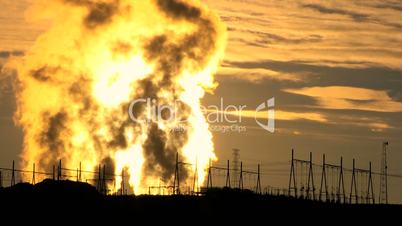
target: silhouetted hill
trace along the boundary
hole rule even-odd
[[[402,205],[353,205],[328,203],[291,198],[283,196],[255,195],[250,191],[243,191],[235,189],[209,189],[204,196],[150,196],[146,195],[134,196],[101,196],[94,187],[89,184],[69,181],[60,181],[46,180],[35,185],[25,184],[18,184],[12,187],[0,189],[0,200],[3,216],[7,216],[16,223],[67,223],[71,224],[86,223],[109,223],[113,224],[126,222],[132,225],[139,222],[172,224],[229,223],[252,223],[260,222],[265,224],[274,223],[298,223],[302,224],[315,223],[321,224],[374,223],[400,222],[399,216],[402,212]]]
[[[96,189],[96,188],[87,183],[77,182],[66,180],[57,181],[49,179],[46,179],[41,182],[34,185],[27,183],[19,183],[14,186],[10,187],[3,188],[3,192],[8,195],[12,195],[16,194],[21,195],[27,194],[31,195],[32,194],[48,196],[54,195],[73,196],[89,197],[90,196],[99,196],[99,194]]]

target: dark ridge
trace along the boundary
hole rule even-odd
[[[190,224],[231,223],[242,224],[261,223],[265,224],[317,224],[321,225],[354,223],[365,224],[382,224],[399,222],[399,216],[402,211],[402,205],[373,205],[341,204],[325,202],[311,201],[303,199],[290,198],[285,196],[259,195],[249,190],[244,190],[225,188],[207,189],[204,195],[196,196],[181,195],[169,196],[152,196],[148,195],[132,196],[123,196],[117,195],[103,196],[98,193],[94,187],[88,184],[79,182],[46,180],[35,185],[24,183],[7,188],[0,188],[0,200],[2,211],[3,221],[14,223],[69,224],[86,223],[119,224],[126,223],[133,225],[142,223],[153,224]]]
[[[1,197],[5,196],[9,196],[11,198],[19,198],[23,197],[27,198],[38,197],[44,198],[48,197],[59,196],[60,199],[69,198],[86,198],[98,198],[99,194],[96,189],[96,188],[87,183],[70,181],[69,180],[57,181],[49,179],[46,179],[41,182],[34,185],[27,183],[19,183],[14,186],[5,188],[1,192]]]

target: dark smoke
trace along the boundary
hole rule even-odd
[[[175,93],[180,93],[175,83],[175,78],[182,70],[185,66],[184,63],[190,60],[192,64],[200,68],[204,67],[211,52],[214,48],[214,43],[216,31],[211,21],[203,18],[200,10],[181,1],[175,0],[157,0],[156,2],[159,9],[167,16],[175,20],[186,20],[198,26],[197,31],[192,34],[185,36],[178,41],[173,41],[168,37],[175,34],[162,35],[152,38],[145,47],[146,51],[144,56],[151,62],[156,62],[156,68],[155,76],[162,76],[162,80],[156,84],[151,80],[143,80],[143,91],[141,95],[153,98],[158,97],[159,90],[163,89],[171,91],[176,100],[178,97]],[[162,174],[164,180],[168,180],[172,178],[174,174],[176,153],[185,145],[189,135],[185,132],[175,133],[161,130],[154,124],[149,130],[147,140],[144,145],[145,167],[147,174],[158,175]],[[183,103],[179,107],[179,112],[182,120],[187,120],[191,108]],[[185,167],[181,166],[180,173],[180,178],[185,180],[189,173]],[[159,98],[157,103],[164,103],[163,99]],[[178,157],[182,160],[182,155]],[[172,141],[169,144],[168,140]]]
[[[90,84],[90,82],[83,78],[82,78],[78,81],[73,83],[70,87],[68,91],[70,96],[71,96],[73,101],[81,105],[81,107],[79,111],[80,116],[84,116],[83,117],[87,115],[90,109],[94,110],[95,112],[96,108],[96,104],[94,104],[94,101],[92,97],[89,92],[90,88],[89,82]],[[90,118],[92,117],[88,117],[86,118]]]
[[[31,73],[32,77],[41,82],[46,82],[50,80],[52,75],[56,73],[59,68],[50,67],[46,66],[44,66],[40,68],[32,71]]]
[[[157,0],[157,5],[160,9],[162,11],[168,15],[170,17],[172,17],[176,19],[185,19],[190,20],[194,19],[195,20],[200,19],[201,13],[200,9],[197,8],[189,5],[183,2],[175,0]]]
[[[158,104],[172,105],[171,99],[178,100],[182,89],[176,82],[184,68],[191,68],[188,64],[196,71],[204,67],[215,47],[216,31],[213,22],[203,16],[201,10],[182,1],[176,0],[152,0],[164,15],[174,21],[188,21],[198,28],[191,34],[177,37],[174,32],[164,34],[149,38],[143,46],[145,51],[144,56],[148,62],[155,64],[154,74],[139,82],[139,87],[130,94],[130,99],[147,98],[156,99]],[[130,145],[125,134],[129,128],[142,129],[141,125],[130,120],[127,113],[129,103],[124,104],[121,108],[107,116],[108,131],[113,136],[105,138],[95,134],[99,130],[96,120],[98,112],[97,105],[91,94],[91,81],[84,80],[90,76],[83,75],[65,91],[73,101],[80,106],[79,113],[81,122],[89,132],[93,132],[92,138],[95,150],[103,156],[107,156],[113,151],[125,149]],[[181,132],[174,132],[162,130],[155,124],[150,124],[147,133],[147,139],[143,146],[145,177],[151,175],[161,178],[165,181],[169,181],[174,177],[176,155],[188,141],[187,131]],[[71,143],[61,136],[69,133],[69,125],[66,125],[67,119],[77,117],[71,113],[70,117],[67,112],[61,111],[54,115],[46,111],[42,116],[47,125],[39,134],[38,141],[46,154],[40,164],[45,168],[57,162],[58,158],[63,157],[63,152],[69,150]],[[89,0],[61,0],[65,3],[87,8],[88,13],[81,22],[89,36],[93,29],[103,26],[107,26],[119,12],[120,2],[116,0],[109,3]],[[40,83],[51,83],[57,81],[58,70],[68,70],[67,67],[60,68],[43,65],[29,74]],[[115,57],[128,56],[134,47],[123,41],[117,41],[109,46]],[[183,103],[179,103],[178,116],[183,127],[187,126],[186,122],[191,112],[191,107]],[[136,104],[133,113],[138,118],[147,112],[145,104]],[[106,171],[114,173],[115,167],[111,158],[107,157],[101,161],[106,165]],[[184,165],[180,165],[180,179],[184,180],[191,174]],[[169,91],[172,95],[169,100],[162,98],[161,91]],[[178,157],[183,160],[183,155]]]
[[[148,173],[152,173],[159,176],[162,172],[162,179],[169,179],[174,172],[175,166],[175,153],[166,146],[167,136],[166,138],[166,133],[158,128],[157,124],[153,124],[150,128],[148,134],[148,138],[144,145],[144,153],[146,157],[145,167]],[[160,167],[161,173],[156,167]]]
[[[88,13],[83,22],[85,26],[86,27],[90,29],[96,28],[100,25],[106,24],[112,21],[113,16],[117,14],[118,12],[119,0],[116,0],[110,3],[102,2],[96,2],[88,0],[63,0],[67,3],[68,3],[80,6],[87,7],[88,11]]]
[[[158,128],[157,124],[152,124],[148,132],[148,138],[144,145],[145,164],[144,166],[148,176],[149,174],[160,177],[165,181],[169,181],[172,177],[174,175],[176,159],[176,155],[178,148],[182,147],[187,139],[187,133],[177,133],[181,135],[173,138],[175,143],[171,144],[168,141],[168,136],[171,134]],[[187,169],[181,166],[180,175],[180,179],[185,179],[188,174]]]
[[[116,121],[120,123],[109,122],[109,129],[112,133],[112,135],[113,139],[109,142],[108,143],[108,147],[111,148],[115,149],[118,148],[122,149],[126,149],[128,145],[128,141],[126,139],[125,132],[126,128],[130,126],[131,122],[127,119],[128,120],[121,122],[116,120],[122,120],[120,119],[115,118]]]
[[[55,164],[60,156],[62,156],[62,154],[65,149],[65,144],[62,137],[62,132],[66,132],[67,128],[65,124],[67,120],[67,113],[62,111],[54,115],[50,115],[48,112],[43,114],[44,121],[48,121],[48,127],[44,129],[40,135],[39,139],[39,143],[43,149],[47,150],[46,158],[42,158],[40,163],[41,167],[46,167],[50,164],[47,163]]]
[[[112,16],[116,13],[118,7],[114,4],[100,3],[96,3],[90,7],[90,11],[88,15],[85,19],[85,25],[89,28],[94,28],[98,26],[99,25],[107,23],[111,21],[112,20]]]
[[[105,166],[105,174],[110,175],[114,175],[115,173],[115,166],[114,161],[111,157],[107,157],[103,159],[102,159],[101,163],[101,167]],[[98,169],[95,169],[95,171],[98,171]],[[114,177],[109,177],[112,178]]]

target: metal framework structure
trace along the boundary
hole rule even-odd
[[[376,173],[372,171],[372,165],[370,161],[367,169],[361,169],[356,167],[355,161],[353,158],[353,169],[344,168],[342,156],[339,165],[334,165],[326,163],[326,156],[323,155],[322,164],[318,165],[313,163],[312,152],[309,153],[309,160],[295,159],[293,148],[291,154],[289,184],[288,189],[283,189],[269,186],[264,188],[261,185],[261,171],[260,164],[257,165],[255,171],[245,170],[241,160],[239,169],[230,167],[230,162],[228,159],[226,167],[212,165],[210,160],[208,168],[204,169],[207,174],[206,188],[199,184],[198,163],[193,164],[180,161],[178,153],[176,155],[176,161],[173,181],[149,187],[149,194],[155,194],[155,188],[158,194],[188,194],[197,195],[203,192],[207,189],[221,187],[227,187],[241,190],[245,189],[250,190],[258,194],[285,195],[304,199],[326,201],[341,203],[351,203],[374,204],[375,202],[373,179],[373,175],[381,176],[381,182],[380,203],[388,203],[387,188],[387,176],[402,178],[402,175],[390,174],[387,173],[386,151],[387,142],[383,142],[383,167],[381,173]],[[106,165],[99,165],[95,171],[88,171],[82,170],[81,162],[76,169],[70,169],[62,167],[62,161],[59,160],[57,166],[53,165],[51,172],[38,172],[34,163],[31,170],[21,170],[15,168],[15,162],[13,161],[11,169],[5,168],[0,168],[0,187],[5,186],[4,180],[10,186],[16,185],[17,178],[33,178],[28,179],[30,183],[34,184],[46,178],[51,178],[55,180],[74,179],[79,182],[81,181],[93,183],[100,193],[105,195],[112,194],[126,195],[134,192],[130,186],[126,186],[125,168],[123,168],[120,175],[110,174],[106,173]],[[192,185],[180,184],[182,165],[186,165],[186,168],[194,170]],[[348,181],[350,177],[350,192],[346,195],[345,186],[345,172],[348,173]],[[315,177],[315,174],[319,175],[319,170],[321,174],[320,188],[317,195],[315,184],[319,177]],[[121,182],[119,191],[116,191],[116,183]],[[239,179],[236,182],[232,181],[234,174]],[[223,183],[219,184],[219,180],[214,177],[221,177]],[[113,185],[114,189],[107,189]],[[117,180],[120,176],[121,180]]]
[[[318,200],[328,202],[347,203],[356,203],[375,204],[373,184],[373,175],[371,162],[369,162],[369,169],[362,169],[356,168],[354,158],[353,161],[353,169],[347,169],[343,167],[343,158],[340,159],[340,165],[334,165],[326,163],[325,154],[323,156],[322,165],[313,164],[312,155],[311,151],[309,161],[294,158],[294,150],[292,149],[290,168],[289,185],[287,191],[287,195],[299,198],[314,200],[316,199],[314,180],[314,166],[321,167],[321,175],[320,186],[318,194]],[[350,191],[347,198],[345,187],[345,181],[344,174],[346,170],[351,173]],[[272,189],[267,192],[272,192]]]
[[[388,171],[387,160],[387,147],[389,144],[386,140],[382,145],[381,165],[380,187],[379,198],[379,203],[382,204],[388,204],[388,195],[387,178],[388,174],[387,169]]]

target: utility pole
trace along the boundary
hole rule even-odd
[[[341,202],[341,195],[343,198],[343,203],[347,202],[346,201],[345,190],[344,180],[343,171],[343,159],[341,156],[340,163],[340,172],[338,181],[339,181],[338,185],[337,196],[337,201],[340,202]],[[342,188],[342,192],[341,190]]]
[[[193,180],[193,194],[195,194],[199,191],[198,178],[198,158],[196,158],[195,168]]]
[[[357,187],[356,178],[356,174],[355,159],[353,159],[353,163],[352,176],[351,186],[350,195],[350,199],[349,203],[351,204],[352,202],[352,198],[355,197],[355,204],[358,204],[358,196]],[[353,192],[354,190],[354,194],[353,196]]]
[[[57,180],[60,180],[62,176],[61,173],[62,175],[62,164],[61,159],[59,160],[58,171]]]
[[[330,200],[328,198],[328,193],[327,178],[326,169],[325,154],[323,154],[323,158],[322,173],[320,189],[319,200],[322,201],[322,199],[321,199],[323,191],[322,190],[324,185],[325,193],[325,197],[326,201]]]
[[[369,163],[369,173],[368,184],[367,195],[366,199],[367,199],[366,203],[369,204],[370,199],[372,199],[372,204],[375,204],[374,192],[373,187],[372,175],[372,171],[371,160]]]
[[[102,193],[101,188],[101,166],[99,163],[98,168],[98,172],[96,173],[98,173],[97,188],[98,192]]]
[[[12,175],[11,182],[11,186],[14,186],[15,184],[15,163],[13,159],[12,166]]]
[[[209,159],[208,175],[207,182],[207,188],[212,188],[212,180],[211,167],[212,167],[211,163],[211,159]]]
[[[55,180],[55,165],[53,165],[52,170],[52,179]]]
[[[107,195],[107,191],[106,178],[106,166],[104,163],[103,168],[102,187],[102,191],[104,195]]]
[[[124,166],[122,169],[122,174],[121,175],[122,179],[121,184],[121,195],[124,195],[125,187],[125,181],[124,170]]]
[[[173,193],[176,194],[180,194],[180,189],[179,172],[179,164],[178,153],[176,153],[176,157],[175,172],[174,178]]]
[[[81,176],[82,172],[82,170],[81,161],[79,164],[79,168],[78,181],[81,182],[82,178],[81,179],[82,174]]]
[[[35,185],[35,163],[33,163],[33,171],[32,184]]]
[[[243,190],[243,173],[242,162],[240,162],[240,168],[239,183],[239,189]]]
[[[387,161],[387,146],[390,144],[386,141],[384,141],[382,147],[382,152],[381,167],[380,184],[379,203],[382,204],[388,204],[388,200],[387,181],[387,168],[388,170]]]
[[[225,186],[230,188],[231,187],[230,176],[230,164],[228,159],[227,161],[227,171],[226,180],[226,184]]]
[[[257,194],[261,194],[262,193],[261,189],[260,174],[260,164],[258,164],[257,171],[257,179],[256,192]]]
[[[312,152],[310,152],[309,169],[308,178],[307,195],[306,194],[307,199],[310,199],[310,190],[312,190],[312,196],[311,196],[314,201],[315,199],[315,187],[314,182],[313,165],[312,156]],[[311,188],[310,185],[310,180],[311,182]]]
[[[291,165],[289,181],[288,194],[289,198],[291,196],[291,192],[293,189],[296,198],[297,196],[297,191],[296,178],[294,162],[294,149],[292,149],[291,156]],[[292,183],[293,181],[293,185],[292,187]]]
[[[232,175],[232,183],[236,185],[235,186],[239,184],[239,178],[240,174],[239,172],[240,154],[240,150],[235,148],[236,149],[233,149],[232,157],[234,158],[232,159],[233,165],[233,169],[234,173]]]

